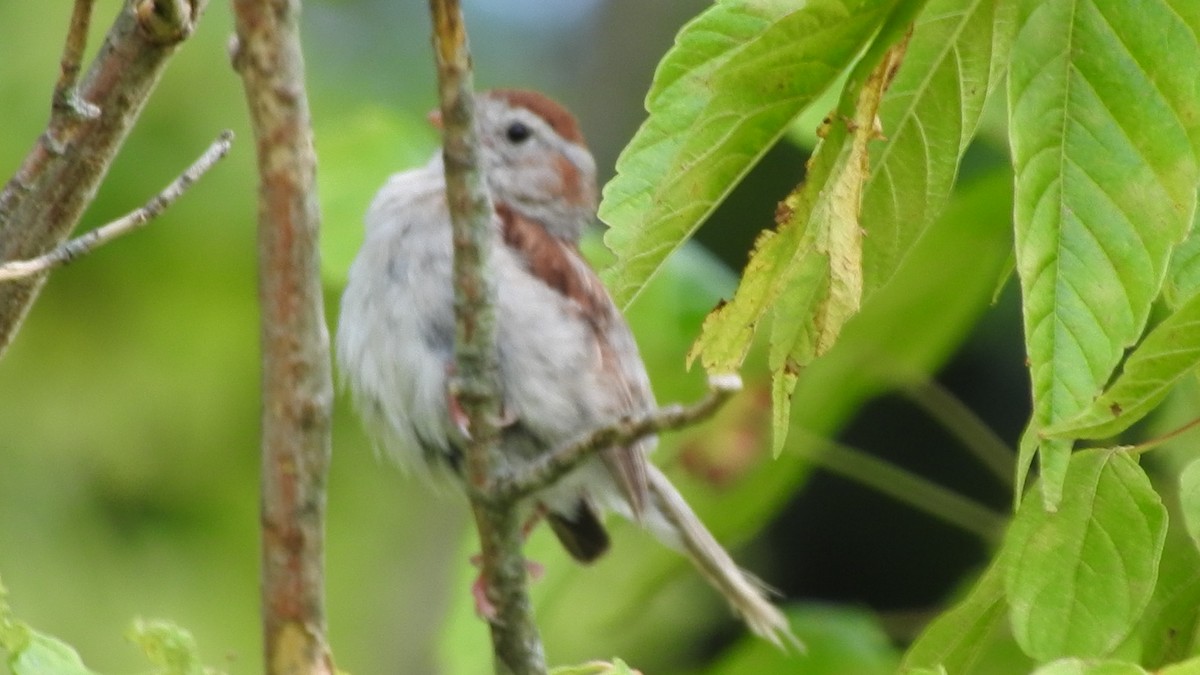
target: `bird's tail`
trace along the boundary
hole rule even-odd
[[[803,646],[793,633],[785,616],[768,598],[768,589],[761,581],[740,568],[707,529],[667,477],[656,467],[650,464],[647,475],[651,506],[646,525],[665,543],[684,552],[699,571],[728,601],[736,614],[742,618],[751,631],[781,648],[787,644],[801,650]]]

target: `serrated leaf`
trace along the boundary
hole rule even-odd
[[[804,229],[813,242],[813,249],[799,251],[800,271],[786,274],[791,280],[774,312],[774,329],[771,343],[770,364],[773,371],[773,446],[776,457],[786,441],[791,403],[799,369],[830,349],[847,321],[859,311],[863,295],[862,228],[859,219],[863,187],[868,175],[868,143],[878,137],[876,126],[879,106],[907,46],[905,39],[886,52],[885,57],[867,78],[858,96],[838,158],[826,182],[814,177],[796,191],[794,203],[804,204],[816,186],[821,186],[810,209],[793,210],[786,222],[781,223],[782,229]]]
[[[1146,671],[1137,664],[1118,660],[1089,660],[1074,658],[1055,660],[1036,669],[1032,675],[1149,675]]]
[[[1131,633],[1153,595],[1167,529],[1167,512],[1145,473],[1126,451],[1092,448],[1072,456],[1066,475],[1064,496],[1056,512],[1048,511],[1037,493],[1030,494],[1023,502],[1006,537],[1003,554],[1007,562],[1005,585],[1014,637],[1025,652],[1042,661],[1071,656],[1090,658],[1104,658]]]
[[[935,0],[927,4],[914,28],[905,58],[878,112],[885,139],[871,147],[871,175],[864,194],[861,219],[867,232],[863,249],[865,286],[867,294],[889,280],[914,243],[941,212],[948,200],[962,154],[974,135],[985,100],[1004,74],[1015,27],[1015,0]]]
[[[650,115],[617,161],[617,176],[605,187],[599,217],[611,226],[604,241],[619,259],[602,275],[620,306],[628,305],[671,252],[684,242],[741,178],[786,129],[789,122],[845,69],[877,30],[897,0],[815,0],[800,6],[785,0],[727,0],[718,3],[682,29],[673,48],[661,62],[646,102]]]
[[[1073,417],[1045,428],[1042,433],[1043,437],[1106,438],[1121,432],[1141,419],[1158,405],[1177,382],[1200,366],[1200,295],[1195,295],[1152,330],[1126,360],[1116,381],[1088,407]]]
[[[1017,176],[1015,213],[1017,265],[1022,287],[1026,344],[1033,386],[1035,427],[1043,428],[1073,416],[1092,402],[1114,371],[1124,351],[1142,335],[1152,302],[1162,287],[1172,247],[1183,239],[1194,214],[1198,178],[1196,142],[1200,135],[1200,47],[1197,42],[1194,8],[1184,11],[1165,0],[1130,3],[1098,3],[1082,0],[1024,0],[1009,75],[1010,136]],[[1061,498],[1069,442],[1054,440],[1040,447],[1043,496],[1051,507]]]

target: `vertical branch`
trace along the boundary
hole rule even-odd
[[[318,254],[319,209],[316,201],[314,152],[299,35],[299,0],[233,0],[237,35],[232,61],[242,77],[257,147],[259,178],[259,288],[262,359],[262,600],[265,671],[270,674],[329,673],[335,672],[326,640],[323,584],[325,491],[330,450],[332,387],[328,336],[323,313]]]
[[[490,226],[493,212],[478,158],[478,144],[474,124],[473,81],[465,26],[458,0],[430,0],[434,31],[433,38],[444,132],[444,157],[447,197],[453,228],[456,331],[455,355],[457,379],[454,392],[468,417],[472,436],[466,455],[467,477],[474,518],[480,535],[484,589],[496,613],[490,623],[495,671],[504,674],[544,674],[545,661],[527,590],[525,561],[522,555],[521,525],[514,501],[485,499],[492,481],[488,460],[498,441],[499,391],[495,341],[494,286],[488,275],[492,241]]]
[[[76,85],[93,0],[76,0],[47,127],[0,194],[0,262],[34,258],[59,245],[70,233],[93,198],[115,156],[174,52],[194,31],[207,0],[138,0],[125,3],[83,80]],[[7,347],[45,279],[44,273],[23,280],[0,285],[0,355]],[[162,3],[169,2],[173,11],[161,12]]]

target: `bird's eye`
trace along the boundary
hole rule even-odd
[[[519,144],[525,141],[532,135],[532,131],[528,126],[523,123],[518,121],[513,123],[508,126],[505,132],[506,138],[511,142],[515,144]]]

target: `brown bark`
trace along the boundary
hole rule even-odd
[[[325,495],[330,448],[332,389],[329,343],[323,311],[318,248],[319,213],[315,182],[316,163],[305,85],[298,24],[300,5],[298,0],[233,0],[237,35],[232,61],[242,76],[256,142],[259,177],[259,288],[262,360],[262,601],[265,671],[270,674],[335,672],[326,639],[323,583]]]

